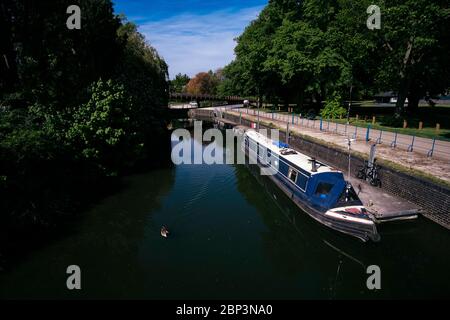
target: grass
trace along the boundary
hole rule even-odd
[[[426,126],[425,121],[423,128],[419,130],[418,127],[419,120],[412,118],[406,118],[408,126],[416,126],[404,128],[394,124],[390,124],[392,116],[377,116],[375,124],[372,124],[372,120],[366,120],[356,119],[355,117],[351,117],[349,122],[353,125],[366,128],[370,125],[372,129],[376,129],[410,135],[414,135],[418,137],[431,138],[435,138],[438,140],[450,141],[450,129],[441,128],[438,132],[435,127]],[[339,123],[344,124],[348,121],[345,119],[336,119],[331,121],[337,122]],[[404,120],[399,120],[402,122]]]

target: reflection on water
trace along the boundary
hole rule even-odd
[[[450,283],[446,274],[450,264],[447,248],[450,243],[450,233],[424,219],[409,223],[388,225],[381,227],[382,241],[376,244],[364,243],[333,231],[317,223],[303,213],[273,185],[268,178],[259,176],[254,168],[241,165],[181,165],[128,177],[124,190],[106,199],[84,214],[84,218],[63,239],[57,239],[28,255],[11,270],[0,274],[0,298],[7,298],[269,298],[378,298],[449,297]],[[67,291],[65,269],[72,264],[80,265],[82,272],[82,291]],[[373,293],[366,288],[366,267],[373,264],[379,265],[382,273],[382,290]],[[172,234],[167,240],[159,235],[161,225],[167,225]],[[202,143],[193,139],[192,143]]]

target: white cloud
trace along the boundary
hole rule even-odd
[[[144,34],[148,42],[155,48],[168,64],[171,78],[180,73],[187,73],[190,77],[202,71],[214,70],[227,64],[233,60],[235,43],[234,38],[240,35],[248,24],[255,19],[263,7],[259,6],[237,10],[225,10],[199,15],[185,13],[155,22],[140,23],[139,31]]]

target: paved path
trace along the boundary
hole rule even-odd
[[[433,140],[424,138],[415,138],[415,146],[412,151],[408,151],[408,143],[413,140],[411,136],[397,134],[397,144],[395,148],[391,148],[391,139],[395,135],[392,133],[383,132],[381,143],[377,145],[377,157],[388,160],[410,169],[415,169],[434,176],[446,181],[450,183],[450,142],[439,141],[440,151],[433,154],[433,157],[427,157],[427,150]],[[356,138],[352,145],[352,150],[369,155],[371,145],[376,142],[380,135],[379,130],[370,130],[369,135],[371,141],[366,142],[366,136],[367,130],[364,128],[356,128],[353,126],[338,125],[336,130],[336,124],[326,122],[322,122],[322,130],[320,130],[320,120],[311,120],[303,119],[284,114],[275,114],[260,112],[260,120],[266,122],[271,122],[281,128],[285,128],[288,121],[290,130],[297,133],[310,136],[317,139],[339,146],[343,149],[347,149],[347,137]],[[257,112],[253,113],[254,109],[247,110],[243,108],[237,109],[226,108],[221,110],[244,117],[255,122],[257,121]]]
[[[297,115],[293,115],[274,113],[269,113],[260,111],[260,117],[266,121],[278,120],[285,123],[289,122],[299,127],[303,127],[317,129],[342,135],[348,137],[355,138],[358,140],[364,140],[368,139],[373,142],[408,151],[419,153],[426,156],[450,161],[450,141],[435,140],[427,138],[419,137],[403,134],[397,134],[393,132],[367,128],[335,123],[330,121],[310,120],[301,118]],[[248,109],[242,108],[238,110],[245,114],[257,116],[258,111],[254,109]]]

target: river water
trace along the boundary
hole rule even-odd
[[[450,232],[422,218],[416,221],[390,224],[380,228],[382,240],[378,243],[366,243],[335,232],[315,222],[290,202],[267,178],[259,176],[254,168],[243,165],[170,165],[165,168],[127,177],[121,190],[102,200],[82,215],[82,219],[70,228],[64,236],[45,242],[16,262],[13,267],[0,273],[0,298],[78,298],[221,299],[273,299],[422,298],[450,298]],[[81,269],[81,290],[69,291],[66,286],[66,267],[77,264]],[[367,269],[371,265],[378,265],[381,271],[381,290],[369,290],[366,285]],[[165,224],[172,233],[166,240],[160,236],[160,227]],[[202,143],[192,139],[193,145]]]

